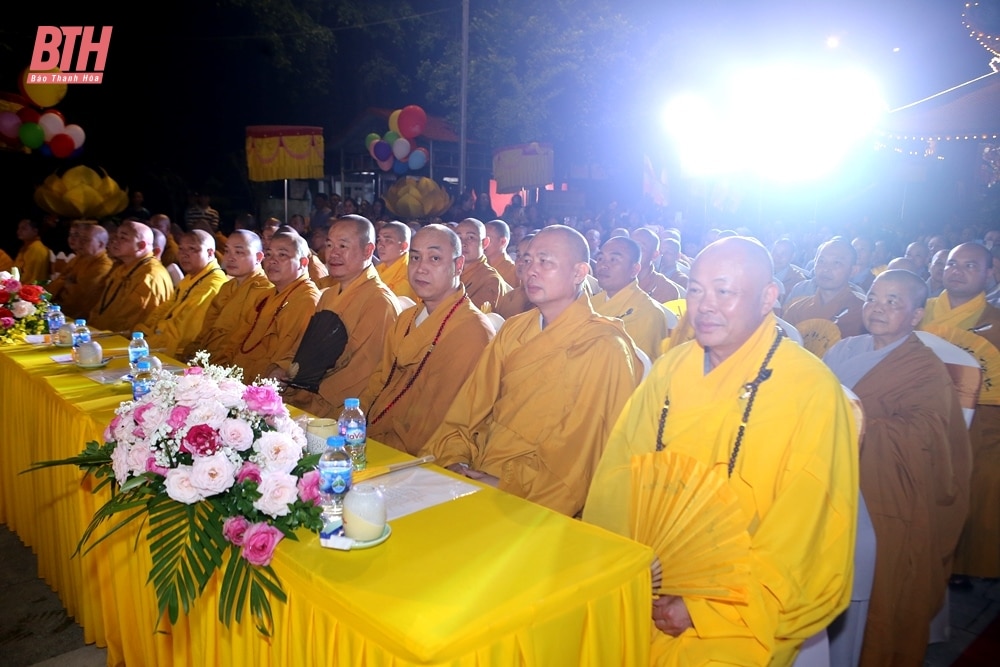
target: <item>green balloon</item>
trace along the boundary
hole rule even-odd
[[[391,147],[396,140],[400,138],[400,136],[397,132],[389,131],[384,135],[383,140],[387,142]]]
[[[19,136],[23,144],[28,148],[35,149],[43,145],[44,141],[44,131],[39,124],[31,122],[23,123],[19,129]]]
[[[367,135],[365,139],[365,145],[366,149],[370,149],[372,143],[381,139],[380,134],[372,132]]]

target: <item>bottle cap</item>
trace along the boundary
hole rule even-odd
[[[342,448],[346,446],[346,442],[344,437],[339,435],[336,435],[327,437],[327,447]]]
[[[143,339],[144,335],[143,332],[137,331],[132,333],[132,339],[134,340]]]
[[[344,403],[345,408],[351,409],[352,408],[359,408],[360,402],[358,398],[347,398]]]
[[[85,326],[86,324],[86,320],[84,319],[79,319],[75,320],[75,325],[78,326]]]
[[[50,310],[53,311],[61,311],[61,306],[56,304],[54,304],[50,306]]]
[[[150,370],[150,362],[146,359],[138,361],[137,366],[138,370],[142,371],[143,370]]]

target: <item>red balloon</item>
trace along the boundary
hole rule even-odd
[[[70,156],[76,148],[73,138],[69,135],[64,133],[53,135],[48,144],[54,156],[58,158],[65,158]]]
[[[22,123],[37,123],[40,118],[40,114],[35,109],[28,107],[22,107],[17,113],[18,117],[21,119]]]
[[[400,112],[397,122],[399,129],[399,133],[403,138],[411,139],[423,133],[426,126],[427,118],[425,111],[420,107],[416,105],[410,105],[403,108]]]

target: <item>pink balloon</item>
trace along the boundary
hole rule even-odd
[[[411,150],[410,142],[404,138],[399,138],[392,144],[392,151],[395,158],[404,162],[409,155]]]
[[[20,125],[23,123],[16,113],[9,111],[4,111],[0,113],[0,134],[8,138],[13,139],[18,138]]]
[[[383,171],[388,171],[392,170],[394,162],[395,162],[394,158],[390,156],[387,160],[377,161],[379,168]]]
[[[74,143],[75,149],[80,149],[84,144],[86,136],[84,130],[77,124],[66,125],[64,132],[71,137]]]

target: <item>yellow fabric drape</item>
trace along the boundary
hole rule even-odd
[[[445,665],[459,667],[500,664],[643,665],[649,661],[650,549],[490,488],[394,521],[391,539],[376,549],[348,553],[321,549],[316,536],[301,532],[299,541],[285,540],[279,545],[272,563],[288,594],[288,604],[273,602],[275,633],[270,642],[260,637],[248,620],[227,630],[217,620],[217,590],[212,584],[192,610],[172,626],[164,620],[156,634],[156,596],[146,581],[151,564],[144,535],[134,551],[137,525],[123,530],[84,556],[70,557],[84,528],[107,494],[92,495],[79,470],[65,466],[19,476],[32,462],[76,455],[88,440],[99,439],[116,406],[130,394],[127,384],[102,385],[84,377],[76,367],[55,365],[49,357],[54,349],[20,345],[0,349],[0,421],[0,518],[38,555],[39,575],[56,590],[70,614],[83,626],[85,641],[108,647],[108,665],[199,667],[237,664],[296,667],[300,665]],[[370,440],[369,455],[372,466],[408,459],[407,455]],[[127,362],[119,358],[111,366],[123,368]]]
[[[965,330],[975,327],[987,305],[985,294],[981,293],[969,301],[953,309],[946,290],[938,297],[928,299],[926,306],[924,317],[921,323],[921,329],[930,324],[949,326]]]
[[[264,181],[288,179],[323,179],[323,165],[324,143],[322,132],[315,134],[260,137],[247,136],[246,141],[246,149],[250,181]]]

